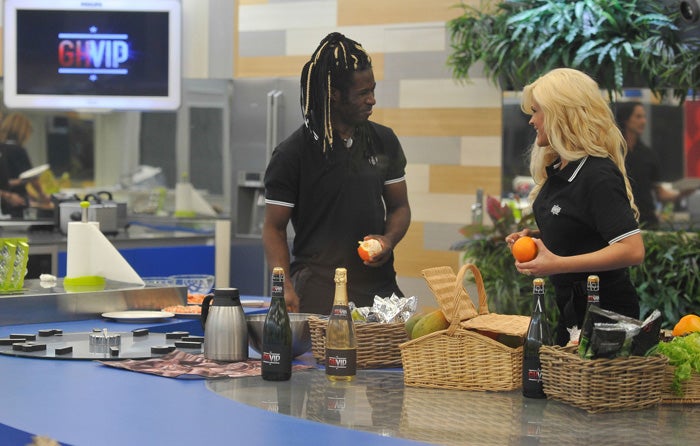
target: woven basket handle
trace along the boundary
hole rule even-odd
[[[469,269],[472,273],[476,282],[479,301],[478,315],[489,314],[486,292],[482,276],[478,268],[473,264],[469,263],[463,265],[460,269],[457,275],[454,288],[455,292],[453,307],[453,314],[450,325],[448,328],[448,334],[452,334],[456,330],[460,323],[459,315],[460,291],[463,287],[464,276]]]

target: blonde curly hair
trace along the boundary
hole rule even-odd
[[[566,68],[557,68],[545,74],[524,88],[521,104],[521,110],[531,116],[534,103],[538,104],[544,115],[543,125],[549,141],[549,146],[539,146],[534,142],[530,150],[530,171],[535,183],[529,197],[532,203],[547,178],[546,167],[559,158],[567,161],[575,161],[588,156],[610,158],[623,174],[627,196],[636,218],[640,216],[633,197],[625,166],[625,157],[627,153],[627,146],[623,136],[617,125],[612,111],[596,82],[588,75],[578,70]]]

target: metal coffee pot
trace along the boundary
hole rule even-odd
[[[204,357],[213,360],[234,362],[239,361],[244,361],[248,359],[248,335],[246,319],[240,300],[239,290],[235,288],[216,288],[213,293],[206,296],[202,303],[201,323],[204,329]]]

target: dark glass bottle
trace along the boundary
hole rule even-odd
[[[327,378],[332,381],[350,381],[354,379],[356,372],[357,343],[355,333],[354,325],[348,305],[347,286],[347,269],[338,267],[335,272],[335,293],[333,305],[326,332],[325,367]]]
[[[593,329],[593,324],[592,319],[588,310],[592,305],[600,307],[599,298],[599,288],[600,284],[598,275],[589,275],[587,281],[587,304],[586,311],[580,333],[579,338],[578,352],[581,357],[586,357],[590,339]]]
[[[533,279],[533,307],[531,319],[523,346],[522,389],[524,397],[535,398],[545,398],[546,396],[543,389],[539,348],[543,345],[550,345],[551,338],[547,321],[546,322],[544,303],[544,280],[540,278]]]
[[[272,274],[271,303],[264,323],[262,339],[261,372],[263,380],[276,381],[290,380],[292,371],[292,335],[289,315],[287,311],[284,295],[284,283],[285,277],[283,267],[274,267]]]

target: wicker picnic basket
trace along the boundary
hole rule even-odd
[[[355,329],[358,347],[357,352],[357,368],[362,369],[396,367],[401,367],[401,356],[398,345],[408,339],[404,323],[355,322]],[[325,364],[325,342],[326,338],[327,318],[321,318],[311,315],[308,319],[312,343],[312,355],[319,364]]]
[[[643,409],[658,404],[661,400],[663,382],[662,378],[666,369],[668,360],[663,355],[651,356],[634,356],[609,359],[583,359],[576,352],[576,347],[542,346],[540,352],[543,385],[544,391],[548,398],[564,402],[593,413]]]
[[[447,319],[450,323],[449,327],[401,344],[400,348],[404,374],[404,383],[408,386],[465,390],[505,391],[521,387],[522,347],[512,348],[479,332],[487,332],[491,335],[503,334],[522,337],[526,334],[530,318],[526,316],[508,315],[489,313],[486,294],[481,274],[474,264],[465,264],[456,276],[451,267],[441,267],[426,269],[422,273]],[[462,284],[466,271],[472,271],[477,286],[479,306],[478,312]]]
[[[663,383],[661,399],[661,404],[700,404],[700,374],[696,373],[692,373],[691,378],[681,384],[680,393],[676,393],[672,387],[673,380],[676,366],[667,365],[663,378]]]

